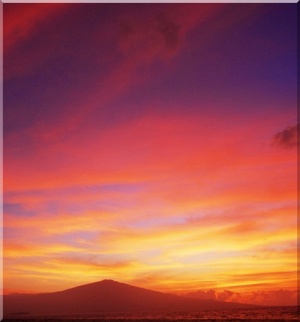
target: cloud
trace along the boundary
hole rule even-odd
[[[157,17],[157,29],[163,39],[165,44],[167,48],[172,49],[177,47],[179,43],[180,32],[181,26],[177,23],[173,21],[168,19],[164,14],[161,14],[161,15]]]
[[[212,289],[207,291],[200,290],[193,292],[185,294],[185,296],[202,299],[211,300],[216,300],[228,302],[233,301],[238,302],[240,297],[240,293],[235,292],[226,290],[221,291],[217,291]]]
[[[92,268],[93,269],[97,268],[105,270],[124,268],[128,268],[133,267],[135,263],[132,261],[113,261],[93,255],[86,258],[82,258],[73,256],[74,257],[69,257],[63,256],[52,259],[52,262],[59,263],[57,264],[63,265],[69,268],[73,266],[84,269],[88,268]]]
[[[25,216],[25,217],[29,216],[29,217],[34,215],[36,214],[32,211],[28,209],[23,205],[19,203],[4,203],[3,206],[3,213],[14,216]]]
[[[236,292],[225,290],[221,292],[218,292],[217,295],[217,299],[221,301],[234,301],[238,302],[240,297],[240,294]]]
[[[5,63],[4,70],[4,78],[9,79],[18,76],[23,76],[29,74],[34,70],[41,66],[55,51],[55,47],[52,42],[55,37],[44,36],[49,28],[49,22],[55,21],[62,18],[66,14],[68,7],[66,4],[53,4],[45,3],[43,4],[7,4],[4,6],[3,25],[3,46]],[[38,36],[40,41],[35,41]],[[43,49],[41,43],[45,46]]]
[[[275,146],[288,149],[293,148],[299,145],[299,134],[300,124],[299,124],[292,126],[288,126],[287,128],[282,131],[275,134],[273,138],[272,144]]]
[[[288,305],[297,305],[297,291],[285,289],[265,290],[252,291],[251,293],[243,292],[239,293],[234,291],[225,290],[221,291],[212,289],[207,291],[201,290],[185,294],[185,296],[202,299],[206,299],[223,301],[228,302],[235,302],[255,304],[262,305],[271,305],[275,306]]]
[[[253,292],[248,296],[244,299],[250,303],[262,305],[282,306],[289,305],[287,306],[293,305],[297,305],[297,291],[295,290],[279,289],[275,290],[265,291],[255,291]]]
[[[17,46],[20,42],[24,42],[34,35],[36,33],[40,32],[40,28],[47,23],[47,20],[55,18],[55,15],[59,14],[67,7],[63,4],[24,4],[20,5],[12,4],[6,4],[4,7],[4,49],[10,51],[13,47]]]
[[[4,246],[5,261],[7,265],[9,259],[14,258],[16,259],[22,257],[23,259],[27,257],[31,259],[35,257],[44,258],[50,256],[54,254],[75,253],[86,251],[84,248],[80,247],[63,244],[57,244],[59,243],[48,245],[40,244],[26,243],[28,244],[22,243],[13,242],[11,243],[6,241],[4,242],[5,248]]]
[[[172,6],[158,5],[153,6],[150,11],[149,7],[144,7],[144,11],[142,7],[130,7],[131,10],[124,10],[119,24],[119,49],[125,54],[129,60],[133,61],[138,64],[151,63],[157,59],[168,61],[176,55],[184,44],[185,38],[188,33],[196,27],[203,25],[207,21],[213,19],[218,13],[224,9],[222,6],[217,6],[209,4],[206,5],[202,4],[200,6],[192,4],[173,4]],[[138,15],[135,13],[138,9]]]
[[[169,58],[176,54],[182,41],[183,34],[181,33],[182,27],[176,20],[176,19],[166,12],[161,13],[157,12],[154,14],[149,16],[143,16],[143,18],[135,16],[131,17],[127,17],[119,23],[119,46],[121,50],[128,58],[137,60],[141,62],[145,62],[149,63],[157,58]]]
[[[202,299],[213,300],[217,300],[217,295],[216,291],[212,290],[205,291],[199,290],[197,291],[185,294],[185,296],[196,298]]]

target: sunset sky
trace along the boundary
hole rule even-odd
[[[109,279],[164,292],[185,293],[198,291],[204,297],[272,304],[295,304],[297,283],[297,134],[297,4],[6,4],[4,8],[4,292],[44,292],[61,290],[86,283]]]

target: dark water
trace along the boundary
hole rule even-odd
[[[266,308],[261,308],[222,310],[206,310],[191,312],[182,312],[178,311],[170,312],[133,313],[105,314],[91,314],[72,316],[73,315],[63,316],[45,316],[17,315],[5,317],[3,321],[16,322],[25,321],[45,322],[64,321],[80,322],[105,321],[121,322],[128,321],[142,322],[153,321],[162,321],[166,322],[171,321],[177,322],[184,321],[224,321],[228,322],[233,321],[241,321],[245,322],[250,321],[254,321],[258,322],[263,321],[298,321],[298,312],[297,307],[270,307]]]

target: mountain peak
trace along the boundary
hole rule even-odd
[[[67,289],[57,292],[54,293],[61,293],[80,292],[91,292],[98,291],[102,289],[115,289],[121,286],[121,285],[125,285],[125,284],[115,281],[111,279],[103,279],[103,280],[86,284],[81,285],[77,286]]]
[[[116,281],[111,279],[105,279],[101,281],[100,282],[100,283],[104,283],[109,284],[120,283]]]
[[[7,315],[16,312],[30,312],[30,314],[46,314],[50,315],[57,314],[84,314],[110,312],[112,313],[123,312],[150,312],[179,310],[186,311],[208,309],[215,309],[240,308],[244,306],[236,303],[228,303],[211,300],[203,300],[199,299],[182,297],[146,289],[122,283],[109,279],[105,279],[101,281],[79,286],[59,292],[38,294],[34,296],[25,294],[21,294],[17,296],[9,295],[4,296],[4,308]]]

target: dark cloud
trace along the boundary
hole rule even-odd
[[[137,58],[146,60],[148,62],[156,58],[162,58],[171,57],[176,54],[182,41],[182,27],[178,19],[171,14],[166,12],[152,12],[149,16],[140,11],[140,16],[128,17],[125,16],[119,24],[119,45],[123,53],[136,60]]]
[[[272,145],[283,148],[287,148],[289,149],[298,146],[299,138],[298,140],[299,134],[300,123],[296,125],[292,126],[288,126],[287,128],[282,131],[275,134],[273,138]]]
[[[157,25],[157,29],[163,40],[167,48],[172,49],[170,50],[175,49],[178,47],[180,38],[179,36],[180,26],[179,24],[169,19],[166,15],[162,14],[158,16],[157,20],[158,24]]]

